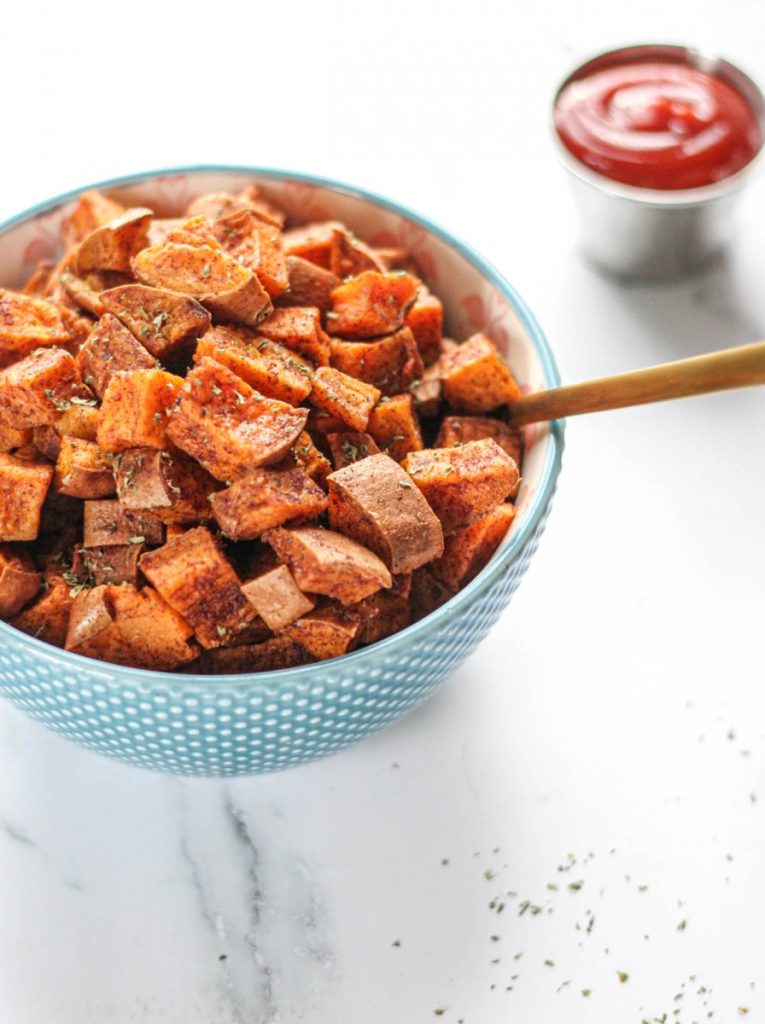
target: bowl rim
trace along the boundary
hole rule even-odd
[[[21,631],[0,619],[0,637],[24,646],[47,661],[95,676],[101,674],[112,686],[119,681],[137,687],[146,686],[197,691],[212,684],[243,689],[260,689],[269,692],[292,683],[309,684],[316,671],[342,672],[369,657],[382,657],[394,647],[416,641],[456,615],[491,585],[521,553],[534,534],[552,499],[562,461],[565,420],[549,422],[549,443],[541,473],[541,481],[517,530],[513,530],[506,545],[492,561],[466,586],[435,611],[402,630],[375,643],[336,658],[295,667],[258,672],[211,674],[161,671],[113,664],[62,649]],[[237,173],[264,180],[287,181],[316,186],[374,204],[418,225],[455,250],[495,287],[514,311],[539,358],[547,387],[559,387],[560,377],[554,357],[542,328],[526,303],[506,278],[471,246],[414,210],[378,193],[323,176],[285,169],[251,165],[202,163],[161,168],[117,176],[77,187],[33,206],[0,222],[0,234],[61,207],[89,189],[119,189],[157,178],[208,173]]]
[[[571,175],[601,192],[614,198],[631,201],[640,205],[661,208],[690,208],[706,205],[743,188],[750,178],[761,173],[765,164],[765,95],[753,73],[741,65],[704,48],[672,42],[649,42],[643,41],[589,53],[578,60],[575,66],[571,68],[554,91],[548,114],[548,130],[557,159]],[[571,152],[562,140],[555,124],[555,112],[561,93],[571,83],[585,77],[592,71],[632,62],[641,62],[652,58],[685,64],[718,76],[733,86],[749,105],[759,125],[761,137],[759,149],[749,161],[735,173],[710,184],[686,189],[656,189],[632,185],[608,177],[591,168]]]

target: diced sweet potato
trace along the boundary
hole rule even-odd
[[[143,543],[154,545],[163,544],[163,527],[156,519],[126,510],[118,500],[91,500],[84,503],[83,545],[87,548],[95,548],[119,546],[135,547]],[[147,450],[153,458],[157,453],[152,450]]]
[[[62,318],[61,310],[52,302],[0,288],[0,364],[7,365],[10,361],[23,357],[37,347],[52,345],[63,345],[69,341],[70,336]]]
[[[300,644],[316,659],[323,660],[338,657],[348,652],[354,644],[361,629],[359,621],[342,608],[330,602],[325,602],[284,629],[284,634]]]
[[[370,434],[362,432],[330,433],[327,438],[335,471],[341,469],[370,455],[379,453],[380,449]]]
[[[156,361],[125,326],[113,314],[105,313],[96,324],[77,354],[76,361],[83,380],[99,398],[103,397],[109,382],[116,372],[152,368],[156,366]]]
[[[153,213],[147,208],[133,208],[126,210],[113,219],[97,227],[81,241],[76,256],[76,267],[78,274],[82,275],[93,270],[104,270],[125,272],[130,270],[132,258],[147,245],[149,224]]]
[[[186,217],[203,216],[211,222],[229,214],[247,208],[247,203],[231,194],[224,192],[203,193],[191,201],[186,210]]]
[[[429,292],[425,285],[420,284],[415,301],[407,313],[404,322],[405,326],[410,328],[412,332],[423,362],[427,366],[433,364],[439,357],[442,334],[443,308],[441,301]]]
[[[331,267],[333,250],[335,243],[335,232],[343,232],[343,225],[337,221],[311,222],[285,231],[283,238],[284,250],[287,255],[299,257],[327,270],[337,272]]]
[[[342,433],[348,430],[348,424],[338,417],[320,409],[314,408],[310,410],[307,425],[308,432],[323,452],[330,453],[328,438],[331,433]]]
[[[61,233],[64,244],[67,248],[80,243],[102,225],[117,218],[125,212],[125,206],[95,189],[82,193],[62,222]]]
[[[168,447],[167,427],[170,411],[184,383],[183,379],[158,368],[152,368],[128,372],[118,372],[111,377],[103,397],[97,435],[99,445],[106,451],[117,452],[136,447],[150,447],[161,449]]]
[[[303,594],[286,565],[281,565],[244,584],[241,590],[271,631],[278,632],[312,610],[317,602]]]
[[[372,411],[369,418],[368,429],[370,433],[385,452],[398,463],[410,452],[420,450],[424,447],[418,418],[415,409],[412,394],[400,394],[381,400]]]
[[[305,664],[313,660],[306,650],[298,643],[289,637],[282,635],[261,642],[244,646],[226,647],[203,651],[198,666],[194,666],[195,671],[206,674],[250,673],[283,669]]]
[[[213,233],[209,220],[201,214],[181,221],[169,229],[166,235],[165,241],[195,246],[204,245],[217,249],[223,248]]]
[[[342,225],[334,230],[329,269],[341,279],[356,276],[365,271],[375,271],[384,273],[387,269],[374,250],[359,239],[346,227]]]
[[[503,421],[487,417],[471,416],[450,416],[443,419],[435,443],[436,448],[445,448],[459,446],[468,442],[492,437],[520,468],[522,453],[522,431],[518,428],[513,428]]]
[[[41,575],[37,570],[31,557],[21,549],[13,548],[6,544],[0,544],[0,618],[7,620],[18,613],[39,591],[41,584]]]
[[[440,523],[423,496],[404,470],[387,455],[378,453],[331,474],[329,478],[329,518],[332,528],[346,534],[376,553],[393,573],[408,573],[442,554],[444,541]]]
[[[63,412],[57,422],[55,428],[60,435],[66,435],[92,441],[96,441],[99,418],[99,410],[93,405],[75,404]]]
[[[308,433],[303,430],[283,461],[275,468],[291,468],[295,466],[303,471],[321,487],[325,490],[327,486],[326,481],[332,469],[330,462],[316,446]]]
[[[443,393],[448,403],[455,411],[471,413],[489,412],[520,397],[521,391],[510,370],[492,342],[483,334],[476,334],[454,350],[441,358],[441,373]]]
[[[10,426],[0,421],[0,452],[10,452],[23,446],[27,445],[33,441],[33,433],[30,428],[18,429]]]
[[[444,604],[454,595],[442,582],[434,577],[428,567],[421,567],[412,575],[412,588],[409,600],[412,616],[412,621],[417,621],[432,613]]]
[[[168,432],[173,443],[196,459],[216,478],[225,481],[241,477],[254,467],[276,463],[285,455],[305,426],[308,410],[298,409],[279,401],[263,397],[227,368],[205,357],[188,375],[180,395],[178,406],[171,419]]]
[[[276,300],[277,306],[317,307],[324,312],[332,309],[332,293],[340,283],[340,279],[333,273],[297,256],[287,256],[286,261],[289,286]]]
[[[419,284],[416,278],[404,272],[388,273],[367,271],[344,282],[332,292],[332,309],[328,316],[331,332],[341,337],[365,339],[391,334],[403,326],[406,313],[414,302]]]
[[[0,417],[7,424],[19,429],[55,423],[62,412],[70,408],[74,404],[96,405],[96,401],[89,389],[81,383],[78,369],[72,356],[61,348],[35,350],[23,359],[0,371]]]
[[[374,643],[407,627],[411,621],[411,610],[407,598],[389,591],[380,591],[361,602],[366,606],[358,638],[360,644]],[[358,605],[353,611],[360,610]]]
[[[118,545],[106,547],[86,548],[79,546],[75,547],[71,574],[76,577],[80,584],[91,587],[106,584],[118,585],[124,583],[136,584],[138,580],[138,562],[146,547],[142,543]]]
[[[38,537],[34,546],[34,556],[37,563],[41,568],[52,571],[60,569],[70,550],[82,537],[83,502],[56,492],[51,488],[45,498],[41,511]]]
[[[39,452],[48,460],[55,463],[58,457],[61,447],[61,436],[55,427],[48,425],[43,425],[32,428],[32,442]]]
[[[486,516],[447,537],[443,556],[430,564],[429,569],[433,576],[454,592],[466,586],[486,565],[508,531],[515,516],[515,507],[509,504],[500,504]]]
[[[140,668],[170,670],[194,660],[199,655],[199,648],[191,641],[192,628],[151,588],[138,589],[130,585],[118,586],[104,585],[78,593],[73,602],[65,645],[67,649],[89,657]]]
[[[317,365],[330,365],[330,339],[322,329],[320,309],[313,307],[296,307],[276,308],[271,315],[259,324],[258,333],[263,336],[279,343],[305,357]]]
[[[130,513],[143,513],[165,523],[179,525],[205,522],[212,518],[210,498],[222,485],[194,460],[179,452],[160,451],[149,448],[130,449],[114,459],[119,462],[116,474],[117,491],[121,505]]]
[[[60,273],[58,279],[69,297],[77,307],[87,310],[97,316],[101,315],[104,310],[100,297],[100,291],[92,287],[91,283],[84,278],[77,276],[71,270],[67,269]]]
[[[513,492],[519,476],[516,464],[492,438],[467,443],[459,448],[433,449],[410,453],[402,464],[422,492],[441,522],[445,535],[461,529],[484,516]]]
[[[71,592],[71,585],[59,574],[46,577],[45,586],[37,598],[27,607],[9,620],[11,625],[25,633],[60,647],[64,647],[73,599]]]
[[[272,299],[285,291],[289,283],[285,256],[282,245],[282,235],[278,227],[263,219],[252,208],[233,212],[217,220],[213,226],[214,235],[224,249],[257,277]]]
[[[191,344],[209,328],[211,321],[210,313],[196,299],[167,290],[139,284],[130,284],[103,292],[101,298],[104,308],[118,318],[140,343],[155,357],[166,360],[184,355]]]
[[[37,538],[40,528],[41,510],[53,477],[53,467],[46,463],[39,463],[7,454],[0,454],[0,541],[30,541]]]
[[[67,436],[63,436],[55,467],[54,486],[57,491],[77,498],[90,499],[104,498],[115,493],[115,485],[112,460],[95,442]]]
[[[423,371],[423,364],[411,331],[407,326],[390,335],[375,341],[355,342],[331,338],[331,365],[349,375],[374,385],[383,394],[389,396],[407,390],[414,381],[420,377]]]
[[[310,393],[313,373],[309,364],[288,349],[275,342],[262,338],[245,328],[213,327],[199,340],[194,356],[196,364],[207,356],[227,367],[254,388],[266,396],[296,405],[306,399]]]
[[[272,306],[268,294],[255,276],[224,251],[207,246],[191,246],[167,242],[161,245],[144,249],[133,258],[132,265],[134,274],[140,282],[156,287],[182,292],[197,299],[215,315],[254,327],[271,312]]]
[[[235,540],[254,539],[266,530],[290,521],[306,521],[322,513],[327,507],[328,499],[323,490],[305,473],[298,468],[283,470],[257,468],[237,480],[228,488],[213,495],[210,499],[214,516],[226,536]]]
[[[410,386],[409,390],[413,397],[416,411],[422,418],[431,418],[437,415],[440,407],[442,390],[440,372],[440,365],[438,361],[425,368],[421,377]]]
[[[228,634],[239,632],[254,616],[254,611],[240,590],[240,581],[212,534],[204,527],[198,527],[171,539],[162,547],[143,555],[140,561],[141,570],[160,594],[193,628],[199,642],[206,648],[220,647]]]
[[[265,533],[262,538],[273,547],[280,559],[288,565],[298,585],[303,592],[324,594],[346,605],[353,604],[379,589],[392,586],[391,576],[384,564],[375,554],[349,538],[333,531],[308,527],[287,528],[278,527]]]
[[[23,295],[42,297],[44,296],[46,289],[50,283],[55,266],[52,260],[39,260],[34,271],[23,287],[22,291]]]
[[[59,303],[59,307],[62,318],[69,335],[69,339],[65,347],[74,357],[87,338],[94,324],[94,319],[78,310],[73,310]]]
[[[364,431],[372,409],[381,396],[380,391],[372,385],[358,380],[338,370],[328,367],[319,367],[314,376],[310,400],[314,405],[336,417],[356,431]]]
[[[236,199],[256,211],[261,218],[270,222],[280,229],[283,229],[286,221],[286,215],[283,210],[270,201],[261,191],[260,187],[256,183],[246,186],[237,193]]]
[[[420,272],[416,262],[408,251],[404,248],[393,246],[375,247],[374,252],[376,257],[383,265],[385,270],[390,271],[406,271],[414,276],[418,276]]]

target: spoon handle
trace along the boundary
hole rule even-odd
[[[526,395],[513,402],[509,408],[511,423],[516,426],[586,413],[626,407],[765,383],[765,340],[755,343],[616,375]]]

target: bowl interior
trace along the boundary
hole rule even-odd
[[[329,219],[344,220],[358,236],[373,245],[403,247],[413,256],[424,280],[444,303],[445,333],[460,341],[479,331],[486,333],[506,356],[524,392],[540,390],[559,383],[554,363],[541,332],[524,304],[497,272],[468,248],[420,218],[390,202],[340,185],[280,172],[222,168],[153,172],[98,185],[129,205],[147,205],[159,216],[179,216],[193,197],[209,191],[236,191],[255,179],[265,195],[285,210],[295,223]],[[71,193],[25,213],[0,227],[0,285],[13,288],[22,286],[40,259],[55,259],[59,252],[58,229],[77,193]],[[546,502],[557,466],[559,438],[547,424],[526,426],[522,484],[516,503],[518,519],[493,559],[524,529],[525,521],[541,514],[541,505]]]

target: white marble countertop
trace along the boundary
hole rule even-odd
[[[414,1024],[439,1018],[451,1024],[586,1024],[764,1021],[765,696],[762,641],[765,600],[765,398],[751,391],[572,420],[558,498],[538,555],[512,604],[480,650],[430,702],[395,727],[330,760],[284,774],[223,782],[160,777],[118,765],[66,743],[2,704],[0,723],[0,1021],[16,1024],[297,1024]],[[620,286],[587,268],[577,253],[575,215],[544,135],[546,105],[555,82],[581,52],[646,38],[690,39],[756,67],[765,43],[765,10],[759,0],[648,2],[637,10],[606,2],[389,3],[373,8],[332,0],[324,4],[237,8],[227,3],[199,13],[137,3],[120,15],[103,5],[15,6],[4,18],[7,45],[2,63],[4,153],[0,218],[59,191],[120,172],[192,162],[247,162],[317,171],[394,196],[471,241],[518,285],[547,330],[567,382],[765,337],[765,182],[746,196],[731,257],[691,280],[668,286]]]

